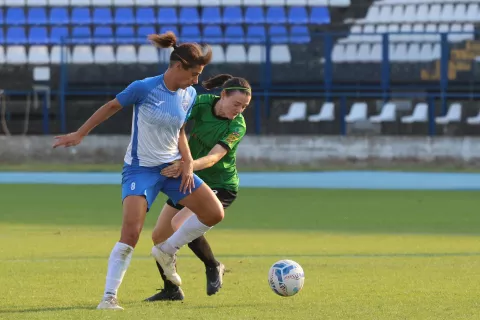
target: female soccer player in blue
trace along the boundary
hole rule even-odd
[[[160,191],[166,194],[175,204],[179,203],[191,209],[196,215],[190,217],[164,245],[155,256],[164,269],[165,276],[176,285],[181,285],[181,280],[175,269],[176,250],[202,235],[223,219],[224,213],[222,205],[213,192],[200,178],[193,174],[193,162],[185,132],[184,127],[196,99],[196,92],[192,85],[197,84],[199,76],[212,57],[210,48],[205,52],[198,44],[192,43],[177,44],[176,36],[171,32],[160,35],[150,35],[149,40],[155,45],[162,48],[173,47],[168,70],[162,75],[133,82],[113,99],[100,108],[75,132],[57,137],[53,147],[69,147],[78,145],[89,132],[124,107],[134,105],[132,124],[131,140],[125,155],[122,177],[123,220],[120,239],[115,245],[109,257],[104,296],[97,309],[124,309],[118,305],[117,292],[130,262],[148,211]],[[181,178],[168,178],[161,174],[161,170],[180,158],[183,162]]]

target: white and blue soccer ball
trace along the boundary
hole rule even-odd
[[[303,288],[304,282],[304,273],[303,269],[297,262],[290,260],[280,260],[271,266],[268,277],[268,281],[271,289],[277,294],[284,297],[292,296],[296,294]]]

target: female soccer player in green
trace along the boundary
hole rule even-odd
[[[229,207],[236,198],[239,182],[236,166],[236,153],[238,145],[246,131],[246,125],[242,113],[250,103],[251,97],[251,87],[247,80],[229,75],[219,75],[201,83],[208,90],[219,87],[223,88],[220,96],[206,94],[198,96],[189,119],[195,121],[190,135],[189,144],[194,161],[194,171],[214,192],[224,207]],[[205,265],[207,281],[207,295],[213,295],[221,288],[225,266],[216,260],[210,247],[205,237],[201,236],[187,245]],[[173,234],[182,224],[188,218],[194,213],[187,208],[174,203],[168,199],[161,212],[151,238],[155,245],[161,243]],[[145,301],[174,300],[184,300],[183,290],[165,278],[162,268],[157,261],[157,266],[164,281],[164,289],[147,299]],[[160,172],[164,175],[170,177],[178,177],[181,173],[182,164],[178,161]]]

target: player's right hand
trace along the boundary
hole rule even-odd
[[[193,161],[184,161],[182,165],[182,179],[180,187],[180,191],[184,193],[190,193],[192,192],[192,188],[195,188],[195,185],[193,175]]]
[[[83,136],[77,132],[75,132],[64,135],[57,136],[53,139],[55,139],[55,141],[53,145],[53,148],[62,147],[60,146],[67,147],[75,146],[79,144],[80,144],[83,138]]]
[[[172,163],[172,164],[167,167],[166,167],[161,170],[161,174],[166,177],[171,178],[177,178],[181,175],[182,171],[182,161],[178,160],[177,160]]]

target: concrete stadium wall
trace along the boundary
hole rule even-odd
[[[319,164],[348,162],[361,163],[384,163],[389,164],[406,162],[415,163],[442,163],[471,164],[480,163],[480,138],[468,137],[438,137],[434,138],[424,137],[389,137],[371,136],[367,137],[315,136],[247,136],[240,145],[238,155],[238,161],[240,165],[258,166],[281,165],[308,165],[314,167]],[[79,146],[66,149],[52,149],[53,136],[0,136],[0,163],[7,164],[16,164],[40,162],[69,163],[118,163],[122,161],[130,136],[120,136],[98,135],[87,137]]]

